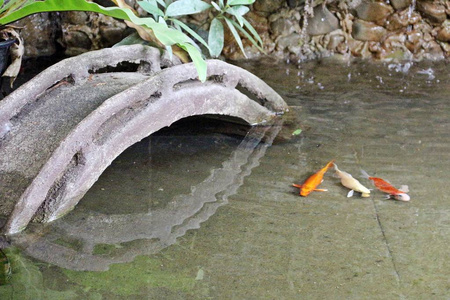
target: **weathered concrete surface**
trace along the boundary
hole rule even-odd
[[[182,118],[194,115],[214,114],[237,117],[251,124],[261,123],[288,109],[281,97],[262,81],[247,71],[217,60],[208,61],[208,80],[204,84],[197,81],[197,73],[193,64],[176,65],[160,54],[158,50],[139,45],[135,45],[91,52],[60,62],[45,71],[0,102],[0,180],[1,214],[10,217],[3,229],[5,233],[11,234],[24,229],[33,217],[42,221],[51,221],[65,214],[73,208],[111,162],[129,146],[156,131]],[[116,65],[124,61],[144,64],[141,72],[115,72],[94,74],[94,70]],[[246,95],[252,95],[253,100]]]

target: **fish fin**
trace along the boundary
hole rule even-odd
[[[405,193],[408,193],[409,191],[409,187],[407,185],[403,185],[398,189],[401,191]]]
[[[364,178],[369,179],[370,175],[365,171],[366,170],[360,169],[361,173]]]
[[[293,187],[302,188],[302,185],[298,184],[292,184]]]
[[[347,195],[348,198],[352,197],[354,194],[354,190],[350,190]]]
[[[329,190],[327,189],[314,189],[314,191],[316,191],[325,192]]]

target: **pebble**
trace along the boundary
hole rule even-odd
[[[407,27],[407,26],[416,24],[422,20],[422,19],[419,13],[414,11],[410,13],[408,9],[401,11],[392,14],[387,18],[385,28],[391,31],[395,31],[399,29]]]
[[[389,5],[382,2],[373,2],[366,0],[361,2],[361,3],[356,9],[357,14],[358,18],[367,21],[376,23],[378,25],[383,25],[386,19],[389,15],[393,13],[393,8]]]
[[[410,6],[412,1],[410,0],[390,0],[390,1],[392,5],[395,9],[396,10],[401,10],[405,8]]]
[[[294,30],[294,24],[290,19],[280,18],[270,24],[271,31],[272,35],[276,36],[287,35],[291,34]]]
[[[417,9],[427,18],[432,22],[434,23],[438,23],[439,24],[444,22],[447,18],[445,8],[444,6],[438,3],[432,2],[426,2],[420,1],[418,2],[417,3]]]
[[[450,42],[450,22],[445,22],[443,27],[439,30],[436,38],[440,41],[445,42]]]
[[[336,16],[329,11],[326,6],[319,5],[314,8],[314,16],[308,20],[307,31],[308,34],[313,36],[326,34],[340,28],[339,21]]]
[[[378,42],[379,41],[384,37],[386,33],[386,29],[383,27],[370,22],[363,21],[363,20],[358,19],[353,23],[352,30],[352,35],[354,39],[361,41],[374,41]]]

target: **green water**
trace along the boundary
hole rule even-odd
[[[0,299],[448,299],[450,292],[450,250],[450,201],[447,190],[450,165],[450,66],[444,63],[403,65],[320,62],[305,63],[301,67],[268,61],[241,65],[260,77],[281,94],[291,107],[289,115],[272,127],[246,128],[194,119],[165,130],[133,146],[114,161],[73,212],[47,226],[35,225],[22,234],[13,238],[13,247],[5,250],[11,262],[12,276],[8,285],[0,286]],[[341,169],[347,171],[371,188],[370,183],[360,177],[360,167],[372,175],[388,180],[396,187],[406,183],[410,189],[411,202],[386,200],[383,193],[373,189],[371,198],[346,197],[347,191],[329,171],[320,187],[329,192],[314,192],[304,199],[291,184],[300,183],[334,158]],[[303,131],[297,136],[289,135],[300,127]]]

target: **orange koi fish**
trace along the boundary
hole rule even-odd
[[[313,191],[328,191],[325,189],[317,189],[317,186],[323,181],[323,177],[329,168],[333,165],[334,161],[335,160],[331,160],[327,165],[317,172],[309,177],[302,185],[297,184],[293,184],[294,187],[300,188],[300,195],[305,197],[311,193]]]
[[[390,197],[392,197],[397,200],[404,201],[409,201],[410,197],[407,193],[409,189],[408,190],[408,186],[404,185],[401,186],[400,189],[397,189],[389,183],[384,180],[380,178],[374,177],[369,176],[365,171],[361,169],[361,172],[364,177],[372,181],[377,188],[381,191],[385,193],[389,194]]]

